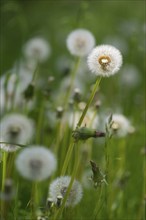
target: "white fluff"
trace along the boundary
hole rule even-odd
[[[92,72],[96,75],[100,75],[104,77],[108,77],[112,75],[113,75],[118,72],[122,64],[122,56],[119,50],[112,46],[108,45],[102,45],[95,47],[89,55],[87,61],[89,69]]]
[[[70,182],[71,178],[72,177],[66,176],[62,176],[54,180],[51,184],[49,188],[49,197],[51,197],[56,204],[57,201],[57,197],[60,196],[64,197]],[[82,197],[82,187],[80,183],[76,180],[74,180],[71,190],[68,196],[67,200],[65,204],[66,208],[68,206],[73,206],[77,205],[80,201]]]
[[[73,31],[72,31],[67,38],[67,47],[71,54],[74,55],[79,56],[83,57],[81,56],[86,56],[91,51],[95,44],[95,39],[91,32],[87,30],[83,29],[77,29]]]
[[[55,157],[53,153],[48,149],[42,146],[30,146],[30,147],[23,149],[19,154],[16,159],[16,167],[20,174],[21,175],[26,178],[33,181],[39,181],[43,180],[47,178],[56,170],[57,162]]]

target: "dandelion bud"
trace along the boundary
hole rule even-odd
[[[93,176],[92,174],[91,178],[94,184],[95,189],[96,188],[102,184],[103,182],[107,184],[106,179],[105,181],[105,176],[101,171],[101,170],[94,161],[90,161],[90,163],[92,168]]]
[[[63,107],[59,106],[58,108],[57,106],[56,114],[57,119],[58,118],[62,118],[63,112]]]
[[[0,193],[0,198],[7,201],[12,199],[14,197],[14,193],[13,182],[11,179],[6,179],[4,185],[4,191]]]
[[[74,101],[79,102],[81,101],[81,92],[79,88],[75,88],[73,97]]]
[[[12,191],[12,189],[13,183],[11,179],[6,179],[4,187],[4,191],[6,194],[10,194]]]
[[[34,95],[34,84],[32,83],[30,83],[26,89],[23,94],[25,99],[28,100],[32,99]]]
[[[146,147],[143,147],[140,152],[142,155],[146,155]]]
[[[48,78],[48,82],[49,84],[53,82],[54,82],[55,78],[54,76],[49,76]]]
[[[53,205],[53,201],[52,198],[47,198],[47,200],[46,205],[48,209],[51,209]]]
[[[39,216],[38,215],[37,220],[46,220],[46,218],[41,216]]]
[[[97,100],[95,104],[95,108],[98,109],[99,109],[101,105],[101,101],[99,100]]]
[[[104,132],[96,131],[95,129],[91,129],[86,127],[80,127],[82,128],[77,128],[74,130],[72,135],[73,137],[76,141],[81,140],[87,140],[89,138],[93,137],[95,138],[100,137],[104,137],[105,135],[105,133]]]
[[[58,197],[57,195],[57,199],[56,206],[59,208],[61,206],[63,198],[60,194]]]

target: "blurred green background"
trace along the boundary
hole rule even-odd
[[[129,1],[120,0],[114,1],[68,1],[30,0],[19,0],[15,1],[5,0],[1,2],[1,37],[0,35],[1,46],[0,50],[1,54],[1,74],[10,69],[13,65],[21,56],[22,47],[27,40],[38,35],[44,37],[50,42],[52,53],[47,62],[43,64],[44,71],[43,72],[44,75],[53,75],[59,78],[60,74],[56,69],[56,61],[60,56],[64,55],[72,59],[66,47],[66,37],[73,29],[80,28],[84,28],[90,30],[95,36],[97,45],[106,43],[115,44],[121,50],[123,57],[123,67],[126,65],[134,65],[138,70],[141,79],[139,84],[133,89],[124,86],[119,86],[120,77],[120,73],[108,79],[104,79],[101,85],[101,90],[105,97],[103,107],[109,107],[115,109],[120,106],[123,113],[131,119],[136,129],[136,134],[127,140],[126,156],[126,164],[127,168],[132,174],[125,196],[125,210],[128,214],[122,213],[123,217],[127,215],[127,219],[132,220],[138,220],[133,210],[139,208],[142,202],[143,166],[142,156],[139,151],[145,145],[145,64],[145,35],[146,31],[145,16],[145,1],[137,1],[133,0]],[[83,206],[87,204],[87,200],[92,205],[94,205],[91,197],[87,197],[86,201],[82,201]],[[115,141],[115,151],[118,157],[118,147],[121,141]],[[87,209],[84,214],[84,218],[87,214],[88,218],[92,213]],[[55,86],[59,85],[59,79]],[[129,206],[126,205],[130,201]],[[122,73],[122,69],[119,71]]]
[[[80,28],[85,28],[91,31],[95,35],[97,45],[105,43],[113,44],[121,50],[123,57],[123,67],[127,65],[134,65],[138,70],[140,78],[140,82],[137,87],[133,89],[120,87],[120,92],[116,93],[117,88],[119,90],[120,73],[115,76],[105,80],[102,84],[102,90],[105,96],[109,96],[106,102],[108,107],[109,104],[116,108],[119,104],[124,106],[124,112],[130,116],[134,113],[133,120],[138,120],[143,122],[144,116],[144,106],[145,100],[144,96],[145,80],[144,62],[145,60],[145,45],[144,43],[146,30],[145,17],[145,1],[117,1],[108,0],[110,1],[71,1],[29,0],[24,1],[22,0],[13,1],[15,0],[1,0],[1,62],[1,74],[10,69],[16,61],[22,56],[21,52],[24,44],[30,38],[37,36],[45,37],[50,43],[52,52],[50,57],[47,62],[43,64],[44,69],[43,74],[56,76],[60,79],[60,74],[56,69],[56,62],[59,57],[64,56],[74,59],[69,53],[66,47],[66,40],[67,36],[73,29]],[[58,79],[58,83],[56,80],[56,85],[61,82]],[[109,95],[109,91],[113,95]]]

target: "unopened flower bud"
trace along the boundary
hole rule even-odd
[[[25,99],[27,99],[28,100],[33,98],[34,94],[34,84],[32,83],[30,83],[26,89],[23,94],[24,94]]]
[[[50,209],[51,209],[53,205],[53,201],[52,198],[48,198],[46,204],[47,208]]]
[[[97,108],[98,110],[101,105],[101,101],[99,100],[97,100],[95,104],[96,110]]]
[[[14,192],[15,194],[13,186],[13,181],[10,179],[6,179],[4,184],[4,188],[3,192],[0,193],[0,197],[1,199],[6,201],[11,200],[14,196]]]
[[[61,207],[62,202],[63,198],[60,194],[58,197],[57,195],[57,201],[56,205],[58,208]]]
[[[7,194],[11,194],[13,187],[13,183],[11,179],[6,179],[4,186],[4,192]]]
[[[48,80],[49,85],[51,83],[55,80],[54,76],[50,76],[49,75]]]
[[[64,107],[60,106],[58,108],[57,106],[56,112],[56,116],[57,118],[61,118],[63,114],[63,108]]]
[[[74,101],[79,102],[80,102],[81,98],[81,92],[79,88],[75,88],[73,97]]]
[[[97,131],[94,129],[89,128],[85,127],[80,127],[82,128],[77,128],[74,130],[72,135],[73,137],[76,141],[79,140],[87,140],[87,139],[92,137],[95,138],[101,137],[105,137],[105,133],[103,132]]]

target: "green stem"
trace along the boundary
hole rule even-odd
[[[98,192],[97,195],[97,202],[93,213],[94,219],[97,219],[97,216],[100,209],[99,210],[100,206],[99,207],[101,199],[102,198],[103,186],[101,186],[100,191],[101,192],[96,191]]]
[[[65,98],[64,100],[65,100],[64,104],[64,108],[66,111],[67,104],[69,100],[70,95],[73,88],[74,82],[77,72],[81,59],[82,58],[78,57],[75,63],[75,65],[70,75],[71,75],[71,79],[68,91],[67,90]]]
[[[77,127],[80,127],[86,114],[89,107],[91,103],[92,102],[96,92],[98,88],[102,78],[101,76],[98,80],[98,77],[97,79],[92,92],[88,101],[84,109],[84,111],[83,111],[78,123],[77,122]]]
[[[38,69],[39,65],[37,63],[36,67],[35,71],[34,71],[32,79],[32,83],[35,83],[37,77],[38,71]]]
[[[6,175],[6,170],[7,160],[7,156],[8,156],[7,152],[3,152],[3,164],[2,177],[2,191],[3,193],[5,181]]]
[[[58,212],[56,214],[54,218],[54,220],[58,220],[62,213],[65,206],[65,204],[69,195],[70,192],[75,178],[79,165],[79,153],[78,151],[79,149],[76,145],[75,150],[76,150],[75,155],[75,164],[73,170],[73,171],[69,185],[64,198],[63,201],[62,205]]]
[[[82,114],[77,125],[77,127],[80,127],[84,118],[91,103],[92,102],[96,92],[99,86],[100,80],[101,82],[102,77],[101,76],[98,80],[97,78],[95,85],[88,101]],[[73,148],[75,144],[74,142],[70,144],[68,150],[65,161],[63,165],[63,166],[62,170],[61,175],[64,175],[66,171],[68,164],[68,163],[70,159]]]
[[[44,110],[44,104],[45,104],[43,99],[40,107],[40,109],[38,119],[37,129],[36,134],[36,144],[40,144],[41,138],[41,133],[43,125]]]
[[[68,163],[69,163],[72,151],[75,146],[75,142],[72,142],[69,146],[65,160],[63,166],[61,173],[61,176],[65,175],[65,173],[67,169]]]
[[[32,190],[31,201],[31,205],[32,211],[31,209],[32,213],[32,219],[34,219],[34,220],[38,217],[36,217],[36,213],[38,206],[39,199],[38,198],[38,183],[37,182],[33,182],[32,185]]]
[[[62,129],[61,125],[61,121],[60,118],[57,124],[56,135],[57,133],[56,138],[56,140],[54,153],[57,155],[58,155],[59,145],[60,147],[61,133],[61,129]]]
[[[15,202],[14,207],[14,219],[17,219],[19,207],[18,203],[19,199],[19,183],[17,180],[16,191],[15,199],[14,204]]]

